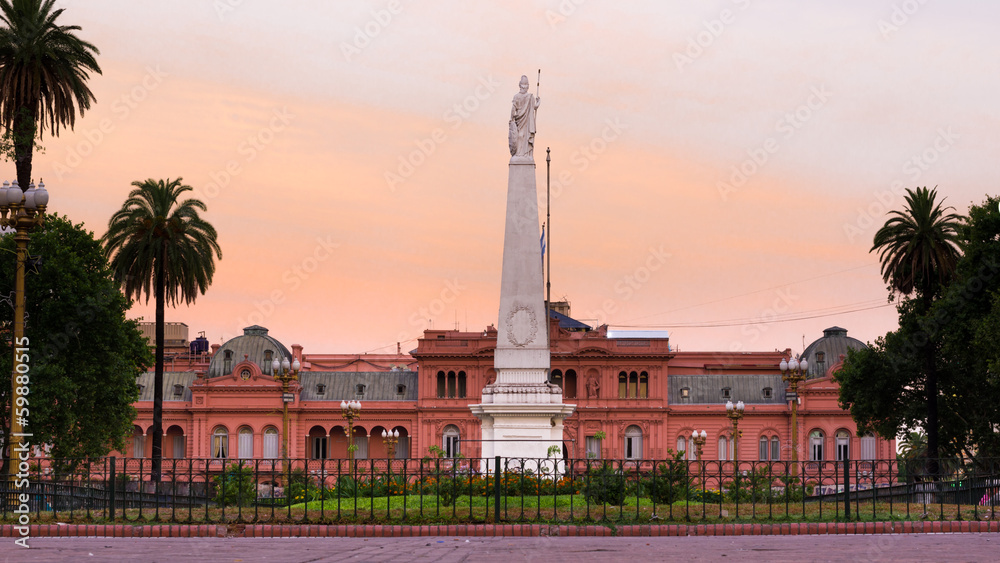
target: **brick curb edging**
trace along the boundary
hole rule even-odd
[[[610,527],[597,525],[581,526],[527,524],[519,525],[434,525],[414,526],[392,525],[339,525],[275,524],[223,526],[213,525],[44,524],[30,526],[30,537],[259,537],[400,537],[455,536],[511,537],[570,536],[600,537],[621,536],[706,536],[773,535],[862,534],[1000,532],[1000,521],[918,521],[909,522],[744,524],[668,525],[625,525]],[[21,537],[14,525],[1,525],[0,537]]]

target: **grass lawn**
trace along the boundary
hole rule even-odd
[[[331,499],[287,506],[268,506],[186,507],[165,505],[155,508],[117,510],[115,522],[120,523],[242,523],[269,522],[434,524],[439,523],[493,523],[495,519],[495,504],[493,496],[459,497],[452,503],[446,505],[438,496],[413,494],[404,496]],[[594,523],[610,524],[831,522],[844,520],[844,503],[820,502],[759,503],[755,504],[677,502],[667,505],[655,504],[648,498],[627,498],[622,505],[588,504],[582,495],[500,497],[500,523]],[[851,505],[851,521],[960,520],[980,520],[997,516],[990,507],[978,507],[971,505],[928,505],[869,501]],[[108,522],[108,515],[102,511],[75,510],[58,512],[44,511],[32,513],[31,520],[34,524],[60,522]],[[14,523],[9,515],[1,522]]]

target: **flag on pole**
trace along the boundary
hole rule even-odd
[[[540,240],[540,244],[541,252],[543,259],[545,254],[546,248],[545,230],[545,226],[543,222],[541,237]]]

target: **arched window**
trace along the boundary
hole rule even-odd
[[[761,436],[759,443],[759,457],[760,461],[768,461],[769,457],[769,439],[765,436]]]
[[[732,460],[734,452],[732,439],[725,436],[720,436],[718,442],[718,458],[720,461],[725,460]]]
[[[241,427],[238,432],[238,453],[239,459],[253,459],[253,442],[254,438],[252,429],[248,427]]]
[[[648,373],[644,371],[639,374],[639,383],[638,398],[648,398]]]
[[[576,398],[577,394],[577,373],[573,370],[567,370],[565,374],[564,389],[564,396],[567,398]]]
[[[453,425],[448,425],[443,429],[442,446],[446,458],[456,458],[460,453],[460,433],[458,428]]]
[[[455,371],[449,371],[447,378],[447,398],[455,398],[457,389],[457,377]]]
[[[319,427],[315,427],[310,430],[309,436],[311,455],[311,459],[320,460],[327,459],[328,438],[324,429]]]
[[[277,459],[279,456],[279,451],[280,447],[279,442],[279,434],[277,429],[273,427],[269,427],[264,430],[263,437],[263,458],[268,459]]]
[[[212,440],[212,457],[218,459],[227,459],[229,450],[228,445],[228,430],[224,427],[220,426],[213,431]]]
[[[809,434],[810,450],[810,461],[824,461],[824,435],[822,431],[818,430],[814,430]]]
[[[677,452],[684,452],[686,458],[686,452],[688,451],[687,444],[687,439],[684,435],[677,438]]]
[[[135,427],[133,434],[133,457],[138,459],[145,458],[145,445],[146,437],[138,427]]]
[[[467,377],[465,371],[458,371],[458,389],[457,394],[458,398],[465,398],[467,394]]]
[[[860,459],[862,460],[871,461],[876,459],[876,439],[874,435],[870,433],[863,435],[860,439]]]
[[[183,459],[185,456],[185,436],[182,434],[176,434],[172,437],[173,439],[173,459]]]
[[[369,446],[370,436],[365,428],[355,426],[354,431],[353,444],[356,448],[354,452],[354,458],[357,460],[364,459],[368,459],[369,455]]]
[[[627,397],[627,391],[628,377],[626,372],[622,371],[619,375],[619,391],[618,396],[623,399]]]
[[[772,436],[771,441],[771,461],[780,461],[781,457],[780,452],[780,439],[776,436]]]
[[[633,425],[628,427],[625,432],[624,443],[625,459],[630,460],[640,460],[643,458],[642,435],[641,429],[637,426]]]
[[[850,459],[849,454],[850,434],[845,430],[842,429],[837,431],[835,435],[836,443],[837,461],[842,461]]]
[[[638,373],[634,371],[629,373],[629,381],[628,398],[636,398],[638,395]]]
[[[549,376],[549,383],[559,386],[562,390],[564,384],[562,371],[557,369],[555,370],[551,370]]]
[[[446,398],[446,374],[442,371],[437,372],[437,398]]]

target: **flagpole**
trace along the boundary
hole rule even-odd
[[[546,164],[547,168],[546,173],[546,242],[547,258],[546,293],[546,305],[547,311],[551,306],[551,245],[550,247],[551,233],[550,200],[550,165],[551,161],[550,150],[548,146],[546,152]]]

